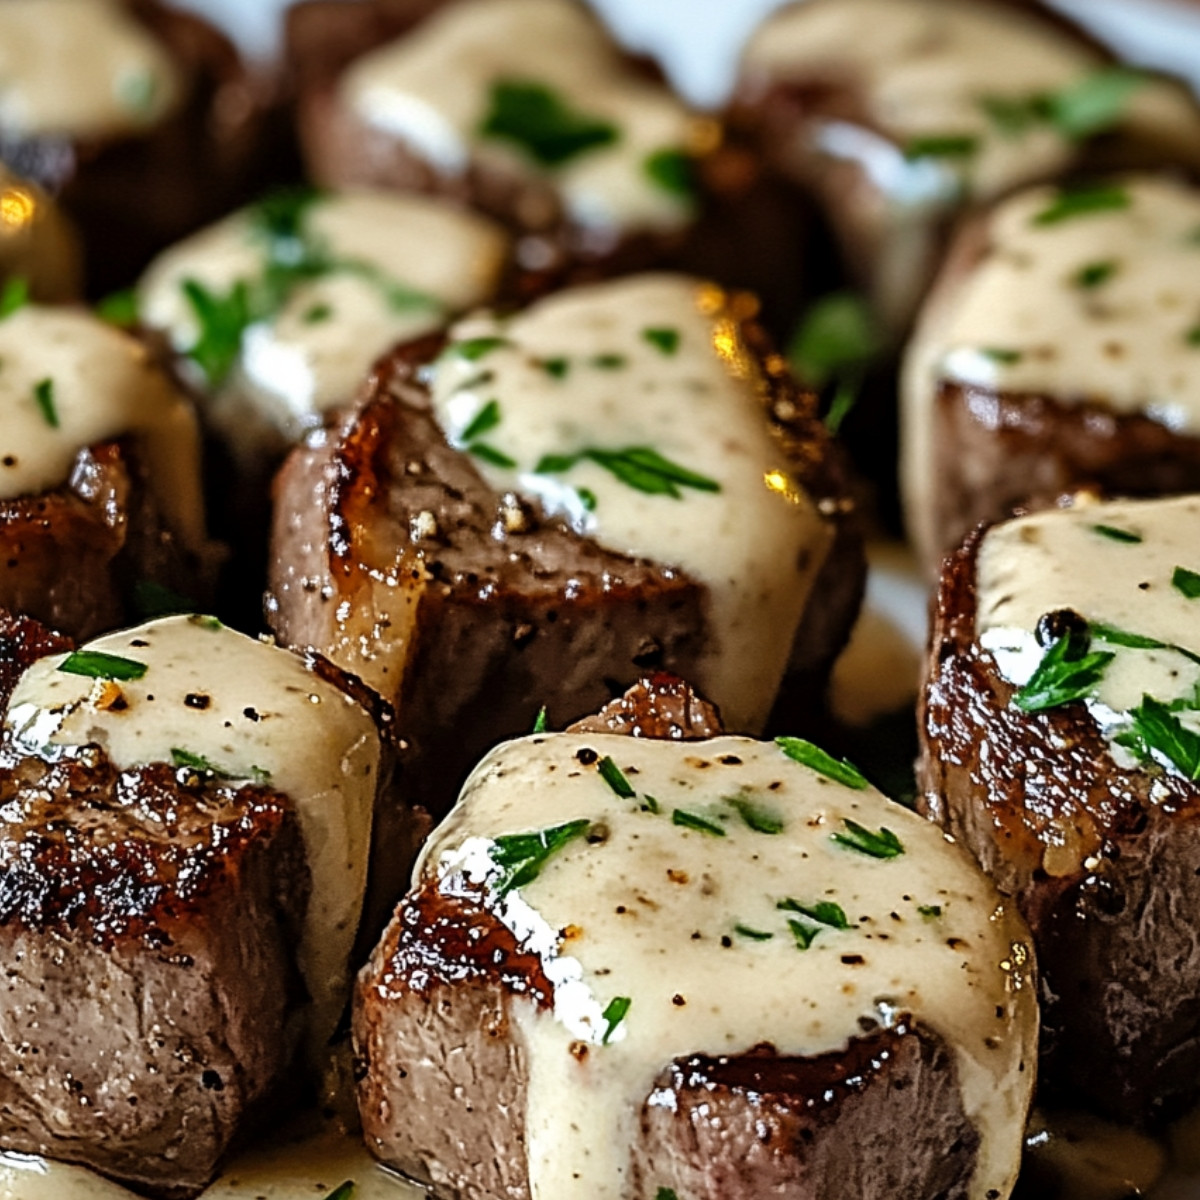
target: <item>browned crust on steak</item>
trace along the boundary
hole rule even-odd
[[[921,742],[918,781],[923,809],[971,851],[1002,892],[1015,897],[1034,934],[1042,984],[1042,1094],[1085,1105],[1121,1120],[1143,1122],[1176,1112],[1200,1096],[1200,949],[1195,936],[1195,913],[1200,910],[1200,787],[1173,775],[1120,769],[1082,702],[1028,715],[1010,705],[1013,688],[1001,678],[993,658],[976,643],[976,562],[981,531],[946,561],[934,611],[934,625],[919,715]]]
[[[155,582],[190,597],[200,606],[207,600],[216,559],[186,550],[164,521],[132,440],[106,442],[78,452],[69,481],[59,488],[34,496],[0,501],[0,608],[25,613],[81,640],[117,627],[137,616],[132,593],[138,583]]]
[[[965,1200],[980,1137],[963,1113],[952,1054],[938,1036],[903,1019],[894,1028],[866,1030],[843,1050],[808,1058],[779,1056],[769,1044],[723,1058],[690,1056],[667,1063],[641,1108],[640,1137],[631,1148],[631,1196],[652,1200],[664,1187],[695,1200],[835,1200]],[[516,1004],[551,1005],[552,988],[536,955],[524,951],[491,912],[468,897],[442,895],[433,879],[424,881],[402,901],[383,939],[357,979],[353,1026],[360,1109],[367,1146],[379,1159],[430,1188],[435,1196],[463,1200],[528,1200],[524,1113],[528,1068],[524,1040],[514,1029]],[[642,680],[600,714],[574,727],[639,736],[717,736],[723,731],[715,713],[686,683],[662,674]],[[895,1135],[898,1120],[922,1133],[899,1146]],[[692,715],[683,731],[673,717],[681,710]]]

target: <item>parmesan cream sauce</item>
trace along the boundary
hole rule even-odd
[[[516,1025],[526,1045],[529,1074],[526,1132],[533,1200],[627,1196],[629,1159],[644,1104],[671,1104],[654,1082],[673,1059],[690,1054],[735,1055],[768,1042],[782,1055],[810,1056],[839,1050],[873,1024],[889,1026],[905,1013],[943,1037],[954,1058],[963,1107],[982,1139],[970,1196],[1008,1195],[1017,1175],[1036,1050],[1037,1019],[1028,933],[1018,915],[940,829],[868,788],[853,790],[792,761],[777,746],[733,737],[681,744],[606,735],[562,734],[527,738],[498,747],[475,769],[450,817],[432,836],[417,867],[417,878],[436,878],[443,893],[479,895],[525,950],[538,954],[554,992],[552,1012],[515,996]],[[552,854],[536,879],[502,896],[497,890],[496,838],[584,819],[593,831]],[[823,900],[843,909],[848,929],[803,922],[819,931],[807,950],[800,949],[778,904],[790,898],[810,907]],[[897,835],[904,851],[890,860],[870,857],[832,841],[848,820]],[[778,834],[755,832],[728,799],[755,804],[784,825]],[[598,772],[601,758],[609,755],[638,796],[622,799]],[[678,809],[714,823],[724,837],[677,825]],[[616,996],[629,999],[627,1012],[606,1039],[606,1008]],[[758,940],[738,932],[739,926],[772,936]]]
[[[199,436],[194,412],[140,342],[80,309],[54,308],[27,305],[0,320],[0,500],[34,495],[67,483],[78,451],[101,441],[127,436],[136,437],[145,455],[150,484],[171,528],[196,549],[204,543],[204,520],[199,468]]]
[[[509,319],[482,313],[453,326],[449,350],[428,369],[435,413],[452,444],[477,452],[480,444],[512,460],[511,468],[475,455],[476,466],[497,492],[518,491],[610,550],[677,568],[708,588],[708,650],[695,682],[722,710],[731,729],[758,730],[778,690],[802,613],[833,536],[810,499],[789,474],[787,460],[769,428],[762,395],[764,382],[719,289],[680,276],[646,275],[560,293]],[[717,493],[680,486],[678,498],[638,490],[587,458],[559,472],[537,472],[544,456],[645,446],[719,485]],[[463,437],[493,400],[499,423],[469,444]],[[480,339],[493,339],[493,347],[479,356],[455,349]]]
[[[708,130],[665,88],[635,74],[584,8],[564,0],[465,0],[430,15],[415,31],[362,57],[346,71],[342,86],[343,101],[367,124],[399,139],[444,176],[463,176],[474,161],[527,177],[532,174],[552,179],[571,218],[582,227],[671,231],[685,224],[693,211],[687,197],[654,182],[646,167],[647,158],[663,150],[685,150]],[[569,109],[614,125],[617,136],[610,144],[592,147],[549,169],[506,142],[482,136],[478,130],[488,114],[491,86],[498,81],[535,83],[551,88]]]
[[[787,7],[763,22],[743,53],[742,75],[751,93],[790,79],[849,78],[860,92],[871,123],[893,141],[854,134],[850,127],[833,121],[817,134],[821,149],[834,157],[858,159],[873,183],[901,205],[957,204],[964,188],[975,198],[994,196],[1022,182],[1059,172],[1077,157],[1077,145],[1046,124],[1032,124],[1018,135],[997,125],[980,102],[986,97],[1018,101],[1069,87],[1104,63],[1098,52],[1045,21],[1000,6],[956,0],[815,0]],[[1132,127],[1184,129],[1200,135],[1194,110],[1180,89],[1149,81],[1132,94],[1123,123]],[[905,158],[904,149],[913,138],[978,137],[977,151],[969,160],[931,157]]]
[[[507,256],[507,239],[495,223],[426,198],[364,191],[347,191],[320,195],[303,214],[305,238],[331,258],[354,269],[334,267],[299,283],[276,314],[249,327],[230,379],[213,394],[208,414],[229,442],[237,447],[257,421],[289,440],[316,423],[327,408],[350,400],[376,358],[393,344],[437,329],[449,314],[486,302],[494,296]],[[221,295],[241,282],[256,287],[268,266],[267,247],[247,209],[193,236],[161,255],[149,268],[138,286],[139,312],[147,325],[165,331],[176,350],[185,355],[202,332],[183,287],[192,280]],[[390,297],[389,284],[412,292],[411,303]]]
[[[1089,620],[1200,655],[1200,604],[1171,583],[1177,566],[1200,574],[1200,497],[1097,503],[1079,497],[1070,509],[1050,510],[997,525],[987,533],[980,547],[977,566],[977,638],[994,657],[1002,675],[1017,687],[1027,683],[1045,652],[1033,635],[1043,614],[1069,608]],[[1148,695],[1164,703],[1196,698],[1200,666],[1174,648],[1130,648],[1094,638],[1091,649],[1115,654],[1086,703],[1103,732],[1111,737],[1129,727],[1128,713]],[[1173,714],[1188,728],[1200,734],[1200,709],[1181,709]],[[1137,762],[1125,748],[1109,742],[1118,764],[1130,768]],[[1154,750],[1156,761],[1171,772],[1178,769]],[[1112,529],[1142,540],[1116,540]]]
[[[95,639],[84,648],[118,655],[148,666],[142,679],[119,682],[125,708],[99,707],[106,682],[59,671],[64,654],[40,659],[23,674],[10,702],[4,725],[19,746],[32,754],[52,759],[98,743],[118,768],[172,761],[175,748],[199,755],[232,778],[250,780],[269,773],[269,786],[288,796],[299,818],[313,884],[297,959],[314,1005],[308,1033],[310,1058],[317,1069],[324,1067],[329,1042],[350,994],[350,955],[364,895],[373,807],[378,781],[380,747],[372,718],[349,697],[311,672],[297,655],[201,618],[175,616]]]
[[[177,67],[164,47],[115,0],[4,0],[0,5],[0,128],[24,136],[59,136],[80,140],[110,137],[146,130],[166,117],[179,102],[183,85]]]
[[[1113,182],[1129,200],[1125,208],[1076,215],[1060,221],[1038,223],[1059,194],[1048,186],[1028,190],[1001,204],[988,219],[986,256],[941,282],[922,318],[905,358],[902,382],[902,484],[911,531],[918,546],[931,549],[937,390],[942,380],[1007,393],[1046,394],[1065,406],[1085,400],[1122,413],[1141,413],[1173,429],[1194,435],[1200,428],[1200,345],[1191,341],[1200,325],[1200,191],[1164,178],[1132,177]],[[1094,266],[1107,275],[1090,287],[1080,282],[1081,273]]]

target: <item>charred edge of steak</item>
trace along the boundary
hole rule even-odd
[[[662,740],[702,740],[717,737],[724,731],[718,711],[684,680],[665,671],[641,679],[595,714],[572,724],[567,731],[574,733],[608,733]]]
[[[35,619],[0,608],[0,711],[6,711],[12,694],[24,671],[38,659],[54,654],[68,652],[76,648],[73,639],[52,630]]]
[[[921,807],[970,850],[1003,892],[1014,896],[1034,932],[1043,979],[1042,1094],[1083,1104],[1121,1120],[1154,1123],[1195,1101],[1200,1087],[1200,959],[1189,914],[1200,909],[1200,785],[1175,776],[1121,769],[1082,701],[1029,715],[1010,705],[1014,688],[1001,678],[994,659],[976,643],[976,564],[983,529],[947,559],[935,605],[933,634],[919,706],[921,740],[918,779]]]

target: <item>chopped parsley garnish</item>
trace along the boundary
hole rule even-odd
[[[1130,544],[1140,544],[1143,540],[1142,535],[1137,532],[1105,524],[1093,524],[1091,527],[1092,531],[1113,541]]]
[[[566,376],[570,368],[570,360],[564,357],[553,358],[540,360],[538,365],[552,378],[560,380]]]
[[[1051,643],[1028,682],[1013,695],[1011,704],[1027,713],[1040,712],[1082,699],[1088,695],[1099,681],[1114,657],[1113,652],[1090,651],[1091,634],[1087,628],[1071,630]]]
[[[666,495],[676,499],[681,499],[680,486],[710,492],[718,492],[722,489],[719,483],[674,463],[650,447],[637,446],[619,450],[588,449],[572,454],[546,455],[536,464],[535,471],[540,474],[565,472],[583,460],[593,461],[630,487],[648,494]]]
[[[487,402],[475,415],[463,431],[462,438],[464,442],[470,442],[489,432],[500,424],[501,418],[500,407],[497,400],[493,399]]]
[[[662,190],[682,200],[689,201],[694,199],[696,191],[696,177],[695,164],[691,156],[679,149],[662,149],[647,156],[643,162],[643,170],[650,181]]]
[[[1185,336],[1185,340],[1188,345],[1194,347],[1200,347],[1200,324],[1188,330]]]
[[[196,606],[189,598],[156,581],[146,579],[135,582],[132,597],[134,607],[139,617],[145,620],[153,618],[185,613],[192,613]]]
[[[541,734],[547,732],[547,707],[542,704],[537,715],[531,732],[534,734]]]
[[[148,669],[147,664],[121,656],[98,651],[78,650],[69,654],[57,669],[64,673],[100,679],[127,681],[142,679]]]
[[[980,353],[1001,365],[1014,365],[1022,360],[1024,355],[1022,351],[999,347],[981,347]]]
[[[593,357],[589,361],[590,365],[598,369],[607,370],[621,369],[627,365],[627,360],[625,356],[617,353],[603,353]]]
[[[1115,260],[1104,260],[1087,264],[1079,269],[1073,277],[1074,285],[1084,289],[1092,289],[1100,286],[1113,277],[1117,270],[1119,263]]]
[[[653,796],[648,794],[644,794],[640,806],[640,810],[658,814],[662,811],[659,801]]]
[[[626,1017],[630,1009],[632,1001],[630,997],[618,996],[611,1000],[602,1013],[602,1018],[606,1023],[606,1027],[602,1037],[602,1044],[607,1045],[615,1029]]]
[[[52,378],[43,378],[34,385],[33,394],[35,402],[43,418],[50,427],[57,428],[61,426],[55,402],[55,387]]]
[[[822,297],[807,310],[793,334],[788,347],[788,358],[799,379],[808,387],[820,389],[831,383],[836,384],[836,390],[824,422],[835,434],[856,402],[867,370],[882,350],[882,339],[866,301],[853,291],[841,291]]]
[[[0,319],[5,318],[27,305],[30,299],[30,292],[29,281],[25,277],[17,276],[6,280],[0,293]]]
[[[189,278],[182,281],[182,290],[199,324],[199,337],[186,353],[199,366],[211,386],[218,386],[226,380],[240,353],[243,334],[256,319],[252,308],[250,288],[246,280],[237,280],[225,294],[210,290],[195,279]]]
[[[919,905],[917,909],[918,913],[923,917],[928,920],[939,918],[942,914],[942,906],[937,904]]]
[[[725,837],[726,833],[725,829],[715,821],[698,814],[683,809],[674,809],[672,813],[672,824],[681,827],[714,836]]]
[[[1159,649],[1175,652],[1200,665],[1200,655],[1177,644],[1165,642],[1149,636],[1133,633],[1105,623],[1092,623],[1089,628],[1093,637],[1099,641],[1128,648],[1141,649]]]
[[[904,147],[904,155],[909,161],[930,158],[950,158],[961,159],[973,157],[979,150],[980,139],[973,135],[951,135],[918,136],[909,140]]]
[[[309,325],[320,324],[330,319],[334,313],[332,307],[326,303],[316,303],[306,309],[302,316],[303,323]]]
[[[844,759],[839,761],[809,741],[793,737],[778,737],[774,740],[788,758],[846,786],[860,791],[868,787],[868,781],[854,766]]]
[[[843,818],[845,831],[832,833],[831,840],[844,847],[878,859],[892,859],[905,851],[898,837],[886,827],[881,827],[877,833],[848,818]]]
[[[480,442],[475,442],[465,447],[469,453],[490,464],[500,468],[510,469],[516,468],[517,464],[515,460],[505,453],[486,443]]]
[[[215,616],[200,614],[189,616],[188,620],[190,623],[202,628],[212,631],[217,631],[223,628],[222,622]]]
[[[819,901],[811,905],[805,905],[793,898],[789,897],[778,902],[776,906],[779,910],[796,912],[820,924],[840,930],[847,930],[851,927],[841,906],[832,901]]]
[[[300,185],[281,188],[262,197],[249,208],[247,214],[255,233],[268,239],[282,241],[299,241],[304,235],[304,225],[311,209],[324,196],[321,191],[310,186]]]
[[[1124,66],[1105,66],[1099,68],[1072,85],[1045,98],[1048,119],[1063,136],[1072,140],[1082,140],[1114,127],[1124,116],[1131,98],[1147,81],[1146,74]]]
[[[502,79],[492,83],[488,111],[478,129],[482,136],[507,141],[519,147],[537,162],[546,167],[559,167],[582,153],[618,142],[620,132],[612,122],[571,109],[559,94],[541,82],[522,79]]]
[[[661,1186],[657,1190],[655,1200],[678,1200],[678,1196],[674,1189]]]
[[[347,1180],[334,1189],[324,1200],[351,1200],[356,1189],[354,1181]]]
[[[501,896],[536,879],[549,859],[572,841],[582,836],[591,825],[588,819],[578,819],[561,825],[530,833],[503,835],[495,839],[491,857],[502,870],[494,886]]]
[[[1132,202],[1128,191],[1120,186],[1103,183],[1088,184],[1062,187],[1049,205],[1034,216],[1033,223],[1039,226],[1052,225],[1076,217],[1128,209]]]
[[[597,505],[597,498],[595,494],[591,489],[585,488],[577,488],[576,493],[581,504],[586,511],[590,512],[594,511]]]
[[[785,827],[784,822],[772,808],[744,795],[724,797],[724,802],[734,808],[748,827],[755,832],[772,835],[782,832]]]
[[[788,918],[788,925],[792,932],[797,948],[806,951],[821,931],[820,927],[806,924],[793,918]]]
[[[1189,780],[1200,780],[1200,735],[1187,727],[1173,714],[1168,706],[1148,695],[1144,695],[1141,705],[1131,710],[1132,732],[1147,749],[1158,751]]]
[[[509,340],[500,336],[482,336],[453,343],[448,349],[457,356],[471,362],[477,361],[489,353],[499,348],[510,344]]]
[[[135,289],[129,288],[111,293],[100,300],[96,306],[96,313],[102,320],[120,327],[129,327],[137,324],[139,317],[138,299]]]
[[[217,775],[226,776],[228,773],[218,768],[206,757],[179,747],[172,747],[171,752],[171,758],[173,766],[193,769]]]
[[[775,935],[771,932],[758,930],[739,923],[734,926],[734,931],[741,936],[756,941],[763,941],[772,939]]]
[[[1045,118],[1044,97],[1012,97],[997,95],[981,96],[978,101],[979,106],[1003,137],[1017,137],[1025,133],[1032,126]]]
[[[1172,578],[1172,586],[1189,600],[1200,598],[1200,573],[1181,566],[1175,566]]]
[[[678,330],[670,327],[647,327],[642,330],[642,336],[645,341],[656,348],[665,356],[672,356],[677,352],[680,342],[680,334]]]
[[[635,794],[635,790],[629,783],[624,773],[611,757],[605,756],[599,760],[598,769],[600,775],[615,794],[622,798],[632,798]]]

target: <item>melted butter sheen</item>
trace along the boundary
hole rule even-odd
[[[146,129],[164,118],[178,103],[182,85],[178,70],[165,49],[114,0],[5,0],[0,5],[0,127],[25,136],[63,136],[74,139],[104,138]]]
[[[501,341],[480,358],[450,350],[430,369],[435,414],[452,442],[461,445],[472,423],[493,399],[500,421],[478,439],[515,462],[511,469],[476,457],[476,465],[496,491],[515,490],[565,518],[607,549],[677,568],[709,588],[709,651],[695,681],[721,707],[730,728],[759,729],[775,697],[813,580],[828,550],[831,533],[808,497],[788,475],[783,454],[770,433],[761,396],[763,383],[718,290],[680,276],[648,275],[561,293],[508,320],[483,314],[452,327],[451,340],[459,345],[483,338]],[[648,446],[674,463],[719,483],[719,493],[680,487],[679,498],[637,490],[594,462],[584,459],[563,472],[536,473],[543,456],[570,454],[589,448],[620,450]],[[647,329],[675,338],[668,350],[654,342]]]
[[[230,379],[212,399],[209,415],[232,443],[245,442],[249,422],[262,422],[289,439],[317,422],[325,409],[350,400],[375,359],[396,343],[437,329],[449,314],[486,302],[495,292],[508,247],[501,230],[486,219],[423,198],[348,190],[321,197],[305,213],[305,230],[310,241],[336,260],[357,264],[360,270],[331,269],[299,284],[276,315],[249,328]],[[166,332],[176,350],[186,354],[200,335],[195,313],[182,288],[190,279],[221,295],[243,280],[255,285],[267,267],[266,247],[247,211],[232,216],[173,247],[153,263],[139,284],[139,310],[146,324]],[[411,304],[389,301],[388,283],[414,292]]]
[[[639,1116],[659,1074],[676,1056],[739,1054],[767,1041],[782,1055],[808,1056],[838,1050],[862,1032],[861,1020],[887,1025],[904,1012],[942,1036],[955,1058],[964,1109],[982,1137],[971,1197],[1007,1196],[1016,1177],[1032,1077],[1037,1021],[1027,930],[973,865],[935,826],[871,790],[851,790],[789,760],[776,746],[733,737],[683,744],[601,735],[560,734],[511,742],[490,753],[469,779],[457,806],[426,846],[417,877],[438,877],[444,893],[484,891],[492,910],[542,962],[555,991],[553,1013],[514,1001],[530,1072],[526,1119],[533,1200],[622,1198]],[[493,892],[495,838],[582,819],[604,829],[604,839],[576,839],[550,858],[537,878],[504,898]],[[840,904],[850,928],[823,927],[806,951],[798,948],[778,903],[783,899]],[[891,860],[870,858],[831,841],[846,819],[897,834],[905,851]],[[751,799],[784,823],[778,834],[754,832],[721,797]],[[622,800],[590,764],[610,755],[640,796]],[[604,1045],[605,1008],[615,996],[629,998],[628,1014]],[[717,837],[672,823],[676,808],[701,816],[725,831]],[[773,936],[757,941],[736,932],[739,925]],[[660,813],[641,810],[644,795],[656,798]],[[570,1050],[577,1040],[591,1044],[581,1059]],[[935,905],[942,915],[925,917],[918,907]]]
[[[146,456],[151,485],[172,527],[193,547],[203,543],[203,512],[199,474],[199,437],[193,410],[148,355],[143,344],[81,310],[26,306],[0,321],[0,500],[34,495],[67,483],[77,452],[99,442],[130,435],[138,439]],[[48,382],[52,417],[38,401],[38,387]]]
[[[347,71],[342,85],[345,102],[367,123],[400,139],[443,174],[462,175],[473,161],[523,175],[547,175],[547,169],[497,140],[480,138],[478,131],[487,115],[492,84],[500,79],[550,86],[570,109],[615,125],[618,136],[611,144],[589,149],[550,171],[571,218],[583,227],[670,230],[683,225],[692,213],[687,199],[654,183],[644,161],[655,152],[687,148],[696,134],[695,118],[669,92],[634,73],[582,8],[562,0],[471,0],[448,7],[425,20],[415,32],[364,56]]]
[[[235,779],[252,780],[268,773],[271,787],[289,796],[301,823],[313,885],[298,959],[314,1004],[309,1035],[312,1060],[320,1068],[349,990],[349,956],[357,928],[364,888],[380,751],[373,720],[340,690],[311,673],[296,655],[223,627],[210,628],[200,619],[179,616],[156,621],[92,641],[84,649],[108,652],[148,666],[141,680],[119,682],[125,708],[97,707],[106,687],[103,682],[57,670],[63,655],[41,659],[21,676],[4,722],[18,743],[47,759],[71,753],[74,748],[99,743],[118,767],[172,761],[175,748],[197,755]]]

